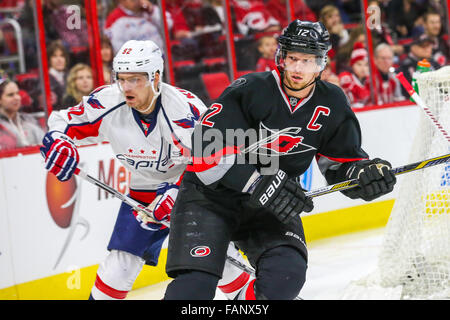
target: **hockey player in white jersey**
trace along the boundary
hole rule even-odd
[[[164,239],[168,236],[169,229],[154,221],[170,220],[170,213],[176,199],[179,185],[189,158],[192,132],[194,125],[206,108],[202,101],[190,92],[175,87],[162,82],[164,64],[160,49],[151,41],[139,41],[131,40],[124,44],[113,60],[114,84],[97,88],[79,104],[70,108],[51,113],[48,121],[49,131],[44,137],[41,152],[45,159],[45,168],[54,174],[61,181],[66,181],[71,178],[80,161],[77,146],[107,141],[111,144],[114,155],[131,173],[129,196],[147,206],[153,204],[153,222],[134,210],[128,205],[122,202],[108,247],[109,253],[106,258],[99,266],[94,286],[91,291],[90,299],[125,299],[144,264],[156,265]],[[238,295],[245,298],[246,290],[253,277],[227,262],[219,287],[229,299],[235,299]],[[242,257],[231,243],[227,254],[243,262]]]

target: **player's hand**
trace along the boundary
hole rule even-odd
[[[391,165],[389,162],[378,158],[371,160],[363,160],[355,162],[349,169],[347,175],[347,179],[358,179],[359,186],[354,188],[343,191],[343,193],[353,199],[360,198],[366,201],[371,201],[392,191],[396,181],[395,175],[390,171]]]
[[[163,183],[158,186],[157,192],[157,196],[161,196],[160,197],[155,206],[153,213],[155,220],[160,221],[167,220],[165,221],[170,221],[170,215],[176,199],[178,194],[179,187],[175,184]]]
[[[250,203],[253,207],[267,208],[278,220],[284,223],[288,223],[293,218],[303,212],[311,212],[314,206],[311,198],[307,197],[299,185],[288,178],[287,174],[279,169],[275,175],[265,175],[260,178],[251,192]]]
[[[46,134],[43,139],[43,145],[40,149],[40,151],[45,160],[45,168],[49,171],[56,175],[57,179],[63,182],[69,180],[72,176],[79,162],[79,154],[73,141],[66,135],[57,131],[51,131]]]
[[[133,212],[137,220],[141,223],[141,227],[147,230],[156,231],[167,227],[160,223],[164,221],[170,222],[170,215],[176,199],[178,192],[179,187],[175,184],[163,183],[158,186],[158,187],[154,201],[150,204],[147,208],[153,212],[153,217],[148,217],[145,213],[141,212]]]

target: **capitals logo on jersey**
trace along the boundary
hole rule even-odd
[[[102,105],[96,97],[95,94],[99,92],[107,87],[108,86],[104,85],[93,90],[89,95],[87,102],[92,108],[97,109],[105,109],[104,105],[103,107]]]
[[[196,122],[200,117],[200,112],[196,106],[191,103],[188,103],[191,111],[187,116],[188,117],[177,120],[172,121],[179,126],[183,128],[193,128]]]
[[[96,99],[93,95],[90,95],[87,101],[87,102],[92,108],[97,109],[105,109],[99,101],[100,100]]]
[[[258,154],[271,155],[283,155],[301,153],[317,149],[304,143],[303,144],[304,137],[298,134],[302,129],[299,127],[291,127],[280,130],[270,129],[261,122],[259,133],[260,139],[253,147],[251,151]]]

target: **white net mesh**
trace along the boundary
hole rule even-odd
[[[342,298],[356,298],[431,299],[443,299],[450,298],[450,166],[439,165],[410,173],[401,177],[401,182],[397,186],[399,192],[389,219],[386,230],[376,272],[350,285]],[[450,66],[435,71],[421,74],[418,78],[419,94],[446,131],[450,131]],[[422,112],[408,163],[411,163],[449,153],[449,143],[435,127],[424,112]]]

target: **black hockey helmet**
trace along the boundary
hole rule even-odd
[[[319,58],[318,61],[322,70],[325,67],[327,54],[331,47],[330,36],[325,26],[320,22],[303,21],[296,19],[289,24],[278,38],[279,46],[276,61],[277,65],[280,63],[280,58],[284,58],[286,53],[289,51],[295,51],[315,55]]]

